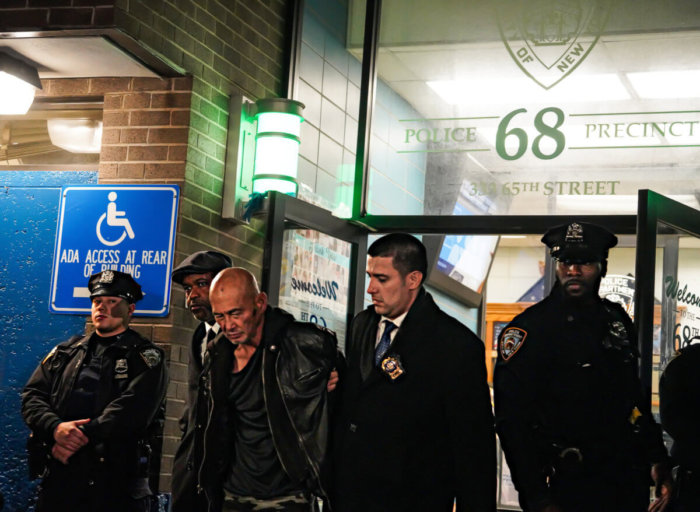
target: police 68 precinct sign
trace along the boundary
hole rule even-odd
[[[179,187],[175,185],[107,185],[69,186],[62,188],[52,275],[49,310],[54,313],[75,314],[89,313],[91,306],[87,284],[90,275],[108,269],[130,273],[142,288],[145,297],[136,304],[135,314],[145,316],[166,316],[169,310],[170,282],[179,196]]]

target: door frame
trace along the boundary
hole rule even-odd
[[[267,293],[269,302],[274,305],[278,305],[281,282],[281,273],[284,245],[284,231],[291,229],[309,229],[321,232],[351,244],[348,298],[348,322],[364,308],[364,291],[363,286],[366,261],[367,241],[367,233],[366,229],[334,216],[327,210],[291,196],[272,190],[268,193],[267,208],[267,223],[265,237],[261,289]]]
[[[638,333],[638,344],[641,356],[640,361],[640,377],[642,381],[645,403],[651,404],[652,396],[654,307],[654,295],[658,223],[662,222],[675,230],[683,231],[700,238],[700,211],[647,189],[638,190],[637,243],[635,270],[635,323]]]

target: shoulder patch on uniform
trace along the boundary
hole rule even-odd
[[[148,348],[140,352],[140,355],[149,368],[152,368],[160,364],[162,358],[159,350],[154,348]]]
[[[514,327],[509,327],[502,334],[499,343],[499,352],[504,361],[508,361],[522,346],[528,333],[522,329]]]
[[[56,346],[54,346],[52,350],[46,355],[41,364],[43,365],[52,358],[52,357],[56,352],[58,347]]]

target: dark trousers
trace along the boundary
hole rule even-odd
[[[59,466],[57,461],[46,477],[42,481],[40,485],[36,508],[36,512],[149,512],[152,500],[146,481],[140,485],[136,485],[142,480],[134,481],[134,485],[115,485],[115,480],[121,476],[93,470],[89,471],[84,467],[77,465]]]
[[[318,509],[315,506],[315,500],[310,499],[303,494],[299,494],[268,499],[258,499],[250,497],[235,496],[226,491],[222,511],[223,512],[314,512]]]
[[[675,497],[673,504],[673,512],[695,512],[700,511],[700,471],[696,471],[679,468],[676,478],[676,482],[674,491]]]
[[[98,511],[103,512],[149,512],[152,500],[150,496],[136,499],[126,496],[107,496],[103,499],[93,496],[88,497],[73,493],[76,491],[70,488],[57,492],[55,490],[47,491],[42,488],[39,493],[35,512],[94,512]]]
[[[606,471],[602,474],[589,474],[570,475],[552,480],[551,489],[553,499],[566,512],[646,512],[650,502],[650,489],[649,482],[640,473],[620,474],[613,476]],[[609,477],[604,477],[607,472]]]

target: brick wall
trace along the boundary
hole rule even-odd
[[[111,26],[114,21],[114,0],[3,0],[0,4],[0,31],[10,31],[82,28],[90,28]]]

